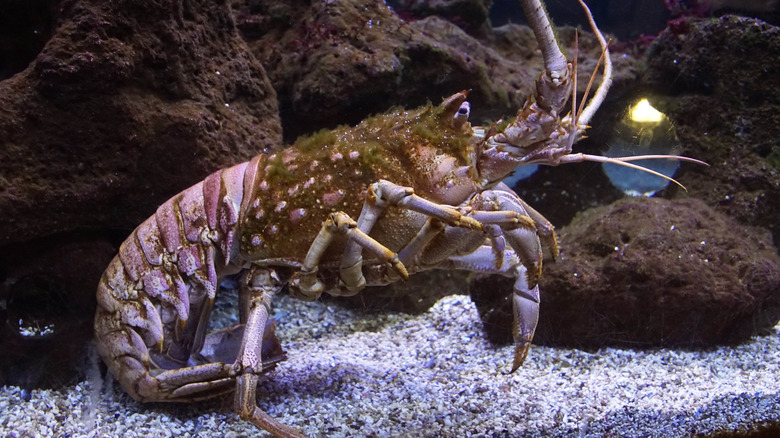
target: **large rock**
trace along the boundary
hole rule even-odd
[[[354,124],[371,114],[385,111],[392,106],[414,107],[434,102],[461,90],[470,90],[473,121],[496,121],[502,116],[513,116],[532,91],[533,82],[543,69],[541,55],[532,32],[527,26],[507,25],[476,38],[451,22],[434,15],[418,20],[405,21],[384,3],[370,0],[347,0],[335,2],[306,2],[298,0],[290,2],[264,3],[240,2],[236,9],[237,21],[255,55],[262,61],[277,92],[286,139],[292,140],[299,134],[339,124]],[[583,76],[588,77],[601,53],[592,35],[583,31],[580,35]],[[634,56],[615,57],[619,77],[633,74]],[[560,32],[563,47],[569,48],[574,46],[574,29]],[[579,82],[583,90],[588,81]],[[463,2],[476,5],[480,2]]]
[[[773,327],[780,318],[780,259],[767,232],[758,228],[746,227],[708,207],[697,198],[674,201],[651,198],[627,198],[608,206],[589,210],[577,216],[570,225],[560,230],[561,257],[557,262],[545,264],[541,283],[542,299],[540,321],[534,340],[538,344],[583,347],[614,345],[638,347],[663,346],[701,347],[741,341]],[[472,285],[472,293],[492,340],[508,342],[512,318],[508,299],[512,285],[511,279],[493,277],[476,280]]]
[[[652,93],[654,104],[672,120],[684,154],[707,161],[711,166],[686,166],[679,179],[689,190],[688,195],[701,199],[711,206],[743,223],[769,228],[776,243],[780,240],[780,132],[780,89],[777,85],[777,67],[780,63],[780,29],[759,20],[730,16],[717,19],[689,20],[663,31],[646,54],[647,66],[642,74],[644,92]],[[680,188],[670,187],[665,196],[680,194]]]
[[[0,83],[0,200],[0,244],[85,228],[133,228],[167,198],[218,168],[240,162],[268,148],[280,145],[281,136],[275,96],[261,65],[251,55],[236,30],[229,7],[225,3],[167,1],[152,3],[88,1],[67,2],[57,14],[58,24],[50,40],[27,69]]]

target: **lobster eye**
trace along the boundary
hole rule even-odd
[[[468,101],[464,101],[459,108],[457,112],[454,117],[453,123],[455,128],[460,128],[468,119],[470,112],[470,105]]]

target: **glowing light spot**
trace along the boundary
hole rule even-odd
[[[296,184],[295,186],[289,189],[288,190],[288,194],[289,196],[293,196],[298,190],[299,189],[299,185]]]
[[[261,190],[266,191],[268,190],[269,186],[267,182],[268,181],[262,180],[259,186]]]
[[[258,219],[262,218],[264,215],[264,211],[263,209],[259,209],[255,215],[255,218]]]
[[[287,202],[286,201],[282,201],[278,203],[275,208],[274,211],[278,213],[282,211],[287,206]]]
[[[628,107],[625,114],[614,126],[611,134],[607,141],[609,148],[604,155],[610,157],[623,157],[637,155],[662,155],[675,154],[679,144],[675,131],[669,119],[650,105],[647,99],[643,99],[637,103]],[[631,196],[652,196],[669,185],[669,180],[637,170],[605,162],[602,167],[614,186]],[[636,163],[642,166],[672,178],[679,167],[679,161],[663,159],[649,159]]]
[[[307,189],[314,184],[315,180],[312,176],[311,178],[304,183],[303,188],[306,189]]]
[[[258,246],[262,245],[263,241],[258,235],[254,235],[251,240],[251,244],[254,246]]]
[[[271,225],[268,229],[267,232],[269,235],[273,235],[277,234],[279,230],[278,226],[274,224],[275,225]]]
[[[634,106],[630,109],[630,116],[631,120],[636,122],[657,123],[661,122],[664,118],[664,114],[660,112],[650,105],[649,101],[646,98],[641,100]]]
[[[330,156],[331,161],[335,162],[343,159],[343,155],[339,152],[335,152]]]
[[[350,151],[348,155],[349,158],[353,160],[358,158],[359,156],[359,152],[357,151]]]

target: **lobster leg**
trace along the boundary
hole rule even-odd
[[[465,270],[484,273],[509,275],[516,278],[513,290],[515,356],[512,370],[517,369],[525,360],[538,322],[539,300],[538,282],[541,272],[543,255],[540,236],[550,248],[553,254],[557,256],[557,243],[552,225],[537,212],[531,209],[510,189],[500,183],[495,190],[487,190],[473,197],[467,205],[472,209],[468,216],[482,223],[487,233],[487,242],[483,235],[452,227],[439,227],[430,219],[408,246],[399,252],[403,260],[415,269],[441,268]]]
[[[324,285],[317,277],[317,267],[325,251],[339,234],[348,236],[349,241],[343,255],[340,271],[341,289],[346,291],[345,295],[353,294],[365,287],[365,279],[362,272],[362,249],[366,249],[373,253],[380,261],[391,264],[398,275],[402,278],[408,277],[408,272],[397,255],[368,235],[382,211],[389,206],[400,207],[435,218],[449,225],[474,230],[482,230],[482,226],[478,221],[463,214],[454,208],[429,201],[414,194],[413,188],[404,187],[385,180],[370,185],[369,194],[357,223],[344,212],[333,213],[325,222],[320,232],[312,244],[307,254],[301,271],[296,274],[291,281],[292,291],[304,299],[316,299],[324,289]]]
[[[510,194],[513,202],[521,207],[529,217],[535,222],[537,233],[540,239],[549,250],[553,260],[556,260],[559,254],[559,249],[556,234],[554,230],[554,226],[541,214],[519,197],[512,189],[502,182],[498,184],[494,187],[494,191],[506,192]]]
[[[295,273],[290,282],[290,292],[299,299],[310,300],[317,299],[324,289],[324,285],[317,277],[318,265],[324,253],[338,234],[346,236],[360,247],[369,250],[382,262],[391,264],[394,270],[403,278],[408,278],[408,272],[395,253],[357,228],[357,223],[344,212],[335,212],[324,222],[320,231],[308,251],[301,270]],[[363,278],[360,270],[341,270],[341,280],[350,285],[354,285]]]
[[[357,227],[363,234],[369,234],[381,213],[388,207],[399,207],[427,215],[431,218],[415,240],[408,245],[408,249],[403,257],[399,254],[399,259],[403,265],[410,259],[406,256],[421,249],[425,242],[435,236],[444,224],[471,230],[482,230],[480,223],[451,207],[435,203],[415,195],[412,188],[398,185],[386,180],[381,180],[369,186],[369,193],[357,222]],[[332,294],[353,295],[360,291],[365,286],[366,282],[362,272],[362,246],[357,240],[351,240],[343,252],[340,272],[340,276],[344,284],[340,291],[331,291]]]
[[[303,433],[297,429],[281,424],[259,408],[256,399],[257,384],[264,369],[262,357],[264,335],[269,319],[272,298],[284,285],[273,269],[254,266],[246,276],[242,284],[241,293],[249,295],[249,299],[243,301],[249,304],[248,315],[238,356],[230,371],[231,375],[236,376],[236,390],[234,402],[234,409],[241,419],[250,421],[277,437],[304,437]]]
[[[507,247],[501,256],[504,259],[498,262],[494,260],[496,256],[494,249],[491,245],[483,245],[468,255],[452,257],[439,267],[444,266],[448,269],[454,269],[491,274],[501,274],[513,276],[516,280],[513,289],[513,308],[514,320],[512,331],[515,347],[512,369],[514,371],[521,366],[528,354],[538,320],[540,296],[538,283],[531,287],[527,269],[519,260],[514,250]],[[494,268],[498,264],[502,266],[498,269]]]

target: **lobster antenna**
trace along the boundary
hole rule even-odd
[[[560,158],[560,163],[570,163],[587,161],[614,164],[642,171],[665,179],[676,184],[687,192],[687,188],[674,179],[651,169],[628,162],[630,161],[642,160],[649,159],[672,159],[697,163],[709,166],[706,162],[689,157],[673,155],[645,155],[626,157],[607,157],[596,155],[578,153],[564,156]]]
[[[581,115],[584,110],[585,103],[586,101],[592,85],[595,79],[596,74],[601,64],[604,59],[608,49],[608,46],[611,41],[611,39],[607,41],[605,46],[603,46],[601,54],[596,66],[590,78],[587,86],[585,91],[583,99],[577,112],[578,115]],[[578,122],[578,120],[575,116],[574,121],[576,125]],[[576,73],[575,75],[575,81],[576,79]],[[595,100],[595,94],[594,97]]]

